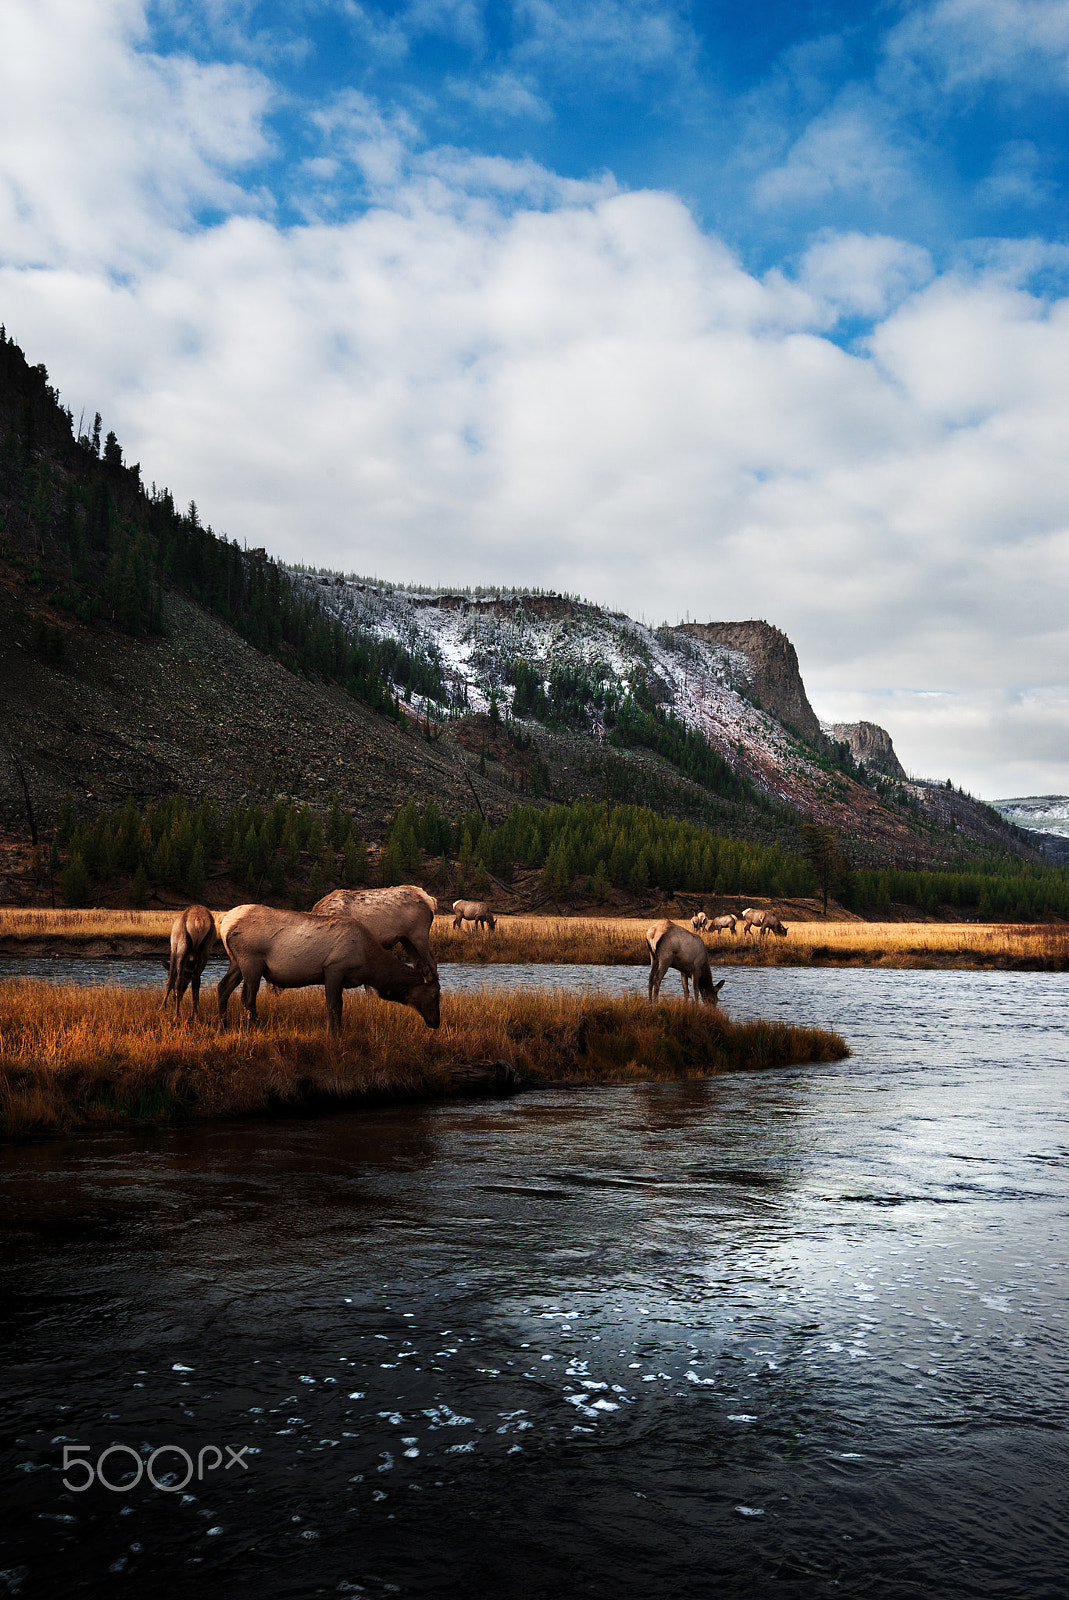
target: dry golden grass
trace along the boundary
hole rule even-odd
[[[507,962],[617,964],[649,963],[644,938],[652,918],[499,916],[494,931],[453,929],[451,914],[436,917],[432,931],[432,946],[437,962]]]
[[[167,940],[177,912],[172,910],[43,909],[6,907],[0,909],[0,938],[10,938],[28,942],[49,939],[81,942],[100,939],[159,938]]]
[[[413,1011],[357,992],[345,997],[345,1030],[338,1041],[326,1039],[323,992],[312,990],[262,997],[260,1028],[234,1024],[225,1035],[215,1029],[210,1003],[198,1024],[175,1027],[161,1012],[159,994],[129,989],[60,987],[28,980],[0,982],[0,1126],[9,1136],[264,1111],[277,1105],[328,1100],[427,1098],[489,1086],[496,1063],[508,1062],[524,1083],[701,1077],[725,1071],[840,1059],[849,1051],[837,1034],[775,1022],[734,1023],[718,1011],[674,1000],[651,1006],[641,998],[611,998],[542,990],[443,997],[441,1029],[430,1031]]]
[[[896,967],[925,966],[1003,966],[1038,965],[1049,970],[1069,969],[1069,926],[1038,924],[891,923],[788,921],[788,937],[706,932],[705,941],[714,964],[778,965],[851,964]],[[436,919],[432,937],[437,961],[623,964],[646,964],[645,932],[652,918],[562,918],[508,916],[499,918],[494,932],[454,930],[444,918]]]
[[[849,964],[892,967],[945,966],[1005,967],[1038,966],[1048,970],[1069,970],[1069,926],[1060,924],[902,923],[791,921],[787,915],[788,937],[708,933],[704,936],[714,964],[780,965]],[[432,932],[432,947],[438,962],[496,963],[647,964],[645,933],[653,917],[599,917],[499,916],[494,932],[453,930],[451,914],[437,916]],[[0,937],[28,944],[51,940],[73,946],[111,940],[159,940],[163,954],[176,911],[0,909]]]
[[[1069,926],[1045,924],[979,924],[820,922],[790,923],[788,937],[740,935],[734,940],[734,953],[722,948],[715,956],[721,964],[734,960],[762,964],[851,964],[893,967],[956,966],[971,967],[1003,967],[1038,966],[1051,971],[1069,968]],[[716,944],[715,936],[706,940],[712,950]],[[720,936],[724,947],[731,937]]]

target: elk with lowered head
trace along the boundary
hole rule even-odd
[[[340,1031],[344,989],[366,986],[374,989],[381,998],[413,1007],[432,1029],[440,1023],[440,983],[406,966],[385,951],[372,931],[353,917],[328,917],[249,904],[231,910],[220,920],[219,933],[231,965],[218,987],[220,1029],[226,1029],[228,999],[241,983],[242,1001],[252,1021],[256,1021],[256,996],[262,980],[282,989],[324,985],[328,1035]]]

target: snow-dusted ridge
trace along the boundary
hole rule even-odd
[[[810,791],[825,780],[809,755],[774,717],[753,703],[753,669],[745,653],[694,638],[664,624],[656,628],[573,596],[510,588],[469,590],[402,586],[328,571],[289,567],[288,573],[298,587],[315,593],[326,611],[350,633],[400,641],[411,652],[431,657],[441,665],[451,706],[486,712],[494,695],[501,710],[512,708],[515,691],[507,678],[510,663],[521,659],[537,669],[546,687],[552,667],[572,666],[614,691],[621,700],[641,678],[652,686],[657,701],[688,727],[699,730],[731,765],[783,800],[794,800],[799,787]],[[606,736],[605,722],[596,707],[589,707],[589,735],[598,742]],[[414,697],[415,711],[437,710]]]

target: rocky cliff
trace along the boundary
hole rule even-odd
[[[743,622],[683,623],[675,630],[718,646],[736,651],[745,656],[750,665],[753,692],[763,708],[771,712],[782,722],[810,739],[819,741],[821,731],[819,721],[807,698],[794,646],[783,632],[764,621],[752,620]]]
[[[890,735],[881,727],[866,721],[854,723],[838,723],[824,726],[824,731],[838,742],[847,744],[854,759],[861,764],[870,772],[878,772],[886,776],[904,780],[907,776],[895,753]]]

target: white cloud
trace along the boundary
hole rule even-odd
[[[1040,83],[1069,89],[1069,9],[1063,0],[939,0],[935,5],[920,7],[910,12],[887,36],[885,74],[907,80],[921,74],[931,77],[941,90],[961,91],[988,82],[1022,80],[1035,89]]]
[[[510,72],[500,72],[476,79],[451,78],[446,81],[446,90],[478,111],[510,118],[520,117],[542,121],[551,120],[552,112],[548,104],[537,95],[529,82]]]
[[[0,305],[5,322],[78,410],[100,408],[133,460],[226,532],[290,557],[407,579],[554,584],[650,616],[768,617],[793,637],[816,709],[827,717],[865,716],[889,726],[904,763],[990,794],[1069,787],[1066,651],[1069,604],[1069,304],[1031,294],[1021,274],[1045,258],[1043,247],[994,252],[935,278],[925,254],[887,236],[823,235],[803,258],[799,279],[749,273],[672,195],[567,181],[537,165],[421,148],[418,128],[354,94],[324,112],[317,183],[356,168],[376,203],[356,218],[283,228],[231,187],[233,151],[256,153],[268,91],[260,79],[159,62],[138,47],[140,10],[96,10],[97,41],[79,66],[87,32],[78,26],[38,72],[30,145],[0,154],[5,195],[34,175],[33,202],[0,237]],[[84,110],[116,170],[86,201],[74,189],[95,179],[73,137]],[[819,332],[840,311],[876,319],[867,347],[844,352]],[[208,195],[235,213],[208,227],[193,224]],[[148,93],[155,94],[152,139],[142,139]]]
[[[1025,206],[1036,207],[1048,204],[1055,199],[1055,186],[1041,174],[1042,156],[1031,140],[1013,140],[1005,143],[998,149],[990,171],[978,186],[977,197],[982,204],[993,206]]]
[[[142,0],[7,0],[0,13],[0,238],[6,262],[104,263],[120,268],[167,250],[172,229],[186,227],[203,210],[253,209],[259,204],[234,182],[231,173],[267,152],[261,120],[272,94],[265,78],[244,68],[155,56],[142,48],[146,34]]]
[[[665,69],[674,76],[686,74],[698,51],[693,31],[675,6],[660,4],[653,0],[520,0],[514,7],[517,23],[527,31],[514,49],[517,61],[538,63],[543,69],[567,77],[601,75],[618,83],[631,84],[638,75]]]
[[[881,235],[853,233],[843,234],[828,231],[806,250],[800,266],[799,279],[812,293],[830,304],[838,313],[869,318],[883,317],[890,309],[931,279],[934,269],[928,252],[903,240]]]
[[[845,97],[814,118],[791,146],[782,163],[763,172],[755,184],[755,197],[762,206],[812,205],[845,196],[860,197],[883,207],[897,199],[909,184],[908,165],[903,146],[879,125],[874,106],[861,103],[856,96]]]

